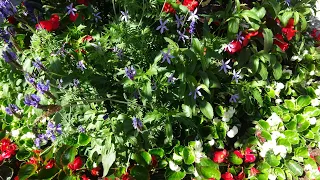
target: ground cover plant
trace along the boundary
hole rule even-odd
[[[27,0],[13,4],[8,0],[0,0],[0,17],[3,21],[0,27],[0,106],[0,178],[5,179],[83,179],[121,179],[125,180],[164,179],[176,180],[183,179],[237,180],[252,179],[262,180],[289,179],[320,179],[320,108],[320,63],[320,23],[316,17],[315,0],[264,0],[258,1],[224,0],[106,0],[102,1],[86,0],[42,0]]]

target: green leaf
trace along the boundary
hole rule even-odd
[[[143,151],[140,153],[141,156],[148,165],[150,164],[152,159],[151,154],[147,153],[149,152]]]
[[[219,166],[211,160],[206,158],[202,158],[200,161],[200,163],[196,164],[196,169],[200,176],[206,179],[212,178],[219,179],[221,178],[221,174],[219,170]]]
[[[185,115],[185,116],[190,118],[191,116],[192,118],[192,110],[190,106],[183,104],[182,103],[182,108]]]
[[[195,155],[193,150],[191,148],[187,147],[186,146],[183,150],[183,159],[185,163],[185,164],[189,165],[193,163],[194,163],[195,159]]]
[[[165,41],[169,43],[169,45],[173,46],[174,49],[178,49],[179,48],[178,44],[174,41],[167,37],[164,37]]]
[[[278,62],[277,61],[273,68],[273,75],[275,79],[275,80],[279,80],[282,76],[282,65]]]
[[[183,171],[179,171],[179,172],[172,171],[168,169],[165,174],[165,176],[166,180],[179,180],[183,179],[186,175],[187,174]]]
[[[198,38],[192,38],[192,46],[196,53],[197,53],[201,56],[203,56],[203,47],[201,43]]]
[[[201,112],[209,119],[213,119],[213,114],[214,116],[213,112],[213,109],[210,103],[206,101],[200,101],[200,104],[199,102]]]
[[[181,4],[180,3],[179,8],[183,13],[188,13],[189,11],[189,9],[185,6]]]
[[[109,145],[111,146],[105,147],[105,146],[103,147],[101,156],[102,160],[100,161],[102,161],[103,169],[103,177],[105,177],[108,173],[110,168],[114,162],[116,158],[116,152],[113,144]]]
[[[241,165],[243,163],[243,159],[239,157],[233,152],[231,153],[230,154],[228,158],[228,161],[236,165]]]
[[[149,172],[145,167],[137,165],[138,166],[134,166],[130,171],[130,174],[133,178],[139,180],[137,179],[142,180],[148,180],[149,178]]]
[[[40,170],[40,172],[38,174],[38,178],[41,179],[50,179],[54,177],[59,171],[59,169],[54,167],[50,169],[44,169]]]
[[[258,123],[260,126],[261,127],[265,130],[268,130],[270,127],[269,123],[263,120],[260,120]]]
[[[299,115],[296,115],[297,123],[297,130],[298,132],[302,132],[308,129],[310,125],[310,122],[304,118],[301,114],[297,114]]]
[[[14,173],[14,170],[11,168],[3,164],[0,166],[0,177],[4,180],[9,180],[13,179],[12,177]]]
[[[307,21],[305,17],[305,16],[300,13],[299,13],[301,21],[301,31],[305,31],[307,27]]]
[[[161,148],[153,148],[155,149],[150,149],[149,152],[151,155],[156,155],[160,157],[160,158],[164,158],[163,157],[165,153],[163,149]]]
[[[172,126],[170,122],[171,121],[167,121],[165,126],[165,130],[166,138],[164,141],[165,141],[165,144],[171,144],[172,142],[173,137]]]
[[[284,100],[284,107],[288,109],[293,112],[295,111],[295,104],[293,100]]]
[[[265,31],[263,31],[264,43],[264,50],[265,52],[269,52],[272,49],[273,45],[273,34],[271,30],[267,28],[262,29]]]
[[[270,149],[266,154],[266,155],[265,159],[268,164],[273,167],[277,167],[280,163],[280,160],[281,158],[274,155],[272,151],[271,153]]]
[[[285,172],[280,168],[276,167],[274,170],[276,176],[280,179],[281,178],[283,180],[287,179],[286,178]]]
[[[268,163],[264,162],[263,162],[259,163],[259,164],[257,169],[261,172],[264,173],[268,173],[268,172],[271,167]]]
[[[24,165],[20,167],[20,169],[18,173],[19,180],[25,180],[30,177],[34,174],[35,174],[36,170],[37,170],[37,166],[33,164],[24,164]]]
[[[240,20],[238,18],[232,17],[228,22],[228,33],[235,34],[237,34],[239,30],[239,26]]]
[[[307,147],[299,147],[294,150],[294,154],[296,157],[300,157],[307,158],[309,157],[309,153]]]
[[[290,130],[286,130],[285,132],[284,130],[284,134],[286,138],[286,140],[287,138],[289,142],[293,145],[298,144],[300,140],[299,135],[296,131]]]
[[[87,135],[83,133],[80,133],[78,137],[78,144],[81,146],[85,146],[89,144],[91,140],[91,139],[92,138]]]
[[[298,176],[302,176],[303,174],[303,168],[296,162],[292,160],[288,160],[290,161],[286,161],[285,164],[288,169],[295,175]]]
[[[260,75],[262,79],[262,80],[266,80],[268,77],[268,72],[266,67],[264,63],[261,62],[259,65],[259,70],[258,70]]]
[[[257,22],[261,22],[260,18],[256,15],[258,14],[256,14],[252,11],[248,10],[244,10],[244,12],[243,10],[241,14],[245,19],[245,17],[249,17],[250,18],[259,21]]]
[[[260,91],[257,89],[255,88],[251,90],[253,96],[256,100],[260,106],[263,106],[263,101]]]
[[[55,153],[55,157],[56,163],[59,167],[62,167],[69,164],[69,163],[73,161],[77,153],[77,151],[76,147],[75,147],[64,145]]]
[[[20,161],[21,161],[25,160],[29,158],[31,154],[31,152],[30,152],[25,149],[19,149],[19,150],[16,155],[16,158]]]
[[[199,74],[201,78],[202,79],[204,84],[208,87],[210,86],[210,81],[208,76],[206,72],[200,71],[199,70]]]
[[[311,117],[316,117],[320,115],[320,109],[316,107],[309,106],[304,109],[304,114],[305,114]]]
[[[289,11],[285,12],[284,12],[282,16],[281,15],[280,20],[283,26],[285,27],[287,24],[289,20],[293,15],[293,12]]]
[[[297,99],[297,104],[299,107],[303,107],[307,106],[311,103],[311,99],[312,100],[310,96],[305,95],[303,96],[299,96]]]

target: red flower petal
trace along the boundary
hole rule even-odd
[[[94,168],[91,170],[91,174],[94,176],[99,176],[99,171],[102,169],[99,167],[95,167],[97,168]]]
[[[289,44],[284,41],[282,35],[280,34],[276,34],[275,36],[276,40],[275,38],[273,43],[275,44],[284,52],[289,48]]]
[[[77,19],[79,15],[77,12],[75,15],[71,14],[69,16],[70,21],[75,22]]]
[[[213,154],[214,158],[213,156],[213,161],[217,163],[221,163],[224,162],[227,157],[227,152],[225,149],[221,151],[218,151],[214,152],[214,156]]]
[[[244,157],[242,153],[238,150],[235,150],[234,153],[235,154],[240,158],[243,158]]]
[[[253,167],[250,169],[250,176],[257,176],[255,175],[261,172],[257,169]]]
[[[233,175],[229,172],[227,172],[223,174],[222,173],[221,178],[224,180],[234,180],[233,177]]]

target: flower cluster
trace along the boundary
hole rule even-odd
[[[49,121],[47,125],[47,129],[45,134],[39,134],[37,138],[35,140],[35,146],[39,149],[42,144],[46,144],[48,142],[49,138],[52,142],[56,140],[56,136],[62,134],[62,125],[60,124],[55,125],[55,124],[50,121]]]
[[[60,18],[57,14],[53,14],[49,20],[45,20],[41,21],[37,24],[36,23],[36,28],[39,29],[44,29],[48,31],[49,32],[54,31],[58,29],[60,25]]]
[[[5,159],[9,159],[15,155],[18,148],[16,144],[12,142],[11,141],[11,140],[7,138],[3,138],[0,142],[0,154],[1,152],[0,159],[0,163],[2,163]]]
[[[12,5],[11,1],[7,0],[1,0],[0,3],[0,16],[1,20],[3,18],[7,18],[14,15],[17,11],[15,7],[15,6]]]

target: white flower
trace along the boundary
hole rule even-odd
[[[169,166],[172,171],[176,171],[177,172],[181,170],[181,168],[172,161],[170,160],[169,162]]]
[[[229,111],[224,112],[222,119],[222,121],[227,122],[231,121],[230,120],[233,116],[235,112],[235,109],[232,107],[231,107],[227,110]]]
[[[203,150],[201,141],[195,141],[195,146],[194,147],[195,151],[203,152],[201,151]]]
[[[279,155],[283,158],[285,158],[287,151],[286,147],[282,145],[277,145],[277,146],[273,148],[273,151],[275,155],[281,154]]]
[[[275,87],[276,85],[275,91],[275,93],[278,97],[282,89],[284,89],[284,87],[285,87],[283,83],[276,83],[276,84]]]
[[[319,98],[320,94],[320,90],[318,86],[318,89],[315,90],[315,93]]]
[[[17,130],[12,130],[11,133],[12,137],[17,138],[18,137],[20,133],[19,129],[15,129]]]
[[[261,157],[265,157],[267,152],[271,149],[275,148],[277,146],[276,141],[272,140],[274,141],[269,141],[265,142],[261,147],[260,145],[260,153],[259,153]]]
[[[310,123],[310,125],[315,125],[317,120],[315,117],[311,117],[313,118],[308,118],[308,120]]]
[[[21,139],[34,139],[35,137],[35,136],[32,132],[28,132],[22,136]]]
[[[193,173],[195,177],[198,177],[199,175],[195,167],[194,173]]]
[[[213,123],[217,123],[221,121],[220,119],[216,117],[216,118],[213,119]]]
[[[175,153],[173,155],[173,160],[180,161],[183,159],[182,156],[180,156]]]
[[[282,121],[280,117],[275,113],[271,113],[273,114],[268,118],[266,122],[268,122],[270,126],[275,126],[279,125]]]
[[[311,71],[310,71],[309,75],[313,76],[314,74],[315,76],[315,71],[313,70]]]
[[[320,150],[320,142],[318,142],[318,147]]]
[[[213,139],[208,142],[210,146],[213,146],[215,144],[215,140]]]
[[[277,176],[272,174],[269,174],[268,177],[269,180],[276,180],[277,178]]]
[[[305,56],[307,54],[309,54],[308,50],[304,50],[302,55]]]
[[[195,163],[200,163],[201,158],[205,156],[202,152],[196,151],[195,152]]]
[[[238,128],[235,126],[233,126],[233,128],[227,132],[227,136],[230,138],[236,137],[234,136],[237,135],[238,131]]]
[[[285,135],[281,133],[278,131],[273,131],[271,136],[272,140],[276,141],[279,137],[285,138]]]
[[[307,164],[304,168],[305,171],[311,171],[313,169],[311,165],[309,164]]]
[[[299,56],[292,56],[291,59],[291,61],[297,61],[295,60],[301,61],[303,59]]]
[[[311,101],[311,105],[315,107],[320,105],[320,101],[317,99],[312,99]]]
[[[283,69],[283,73],[288,73],[291,77],[292,73],[292,70],[287,69]]]
[[[282,99],[276,99],[275,102],[277,104],[279,104],[283,102]]]

